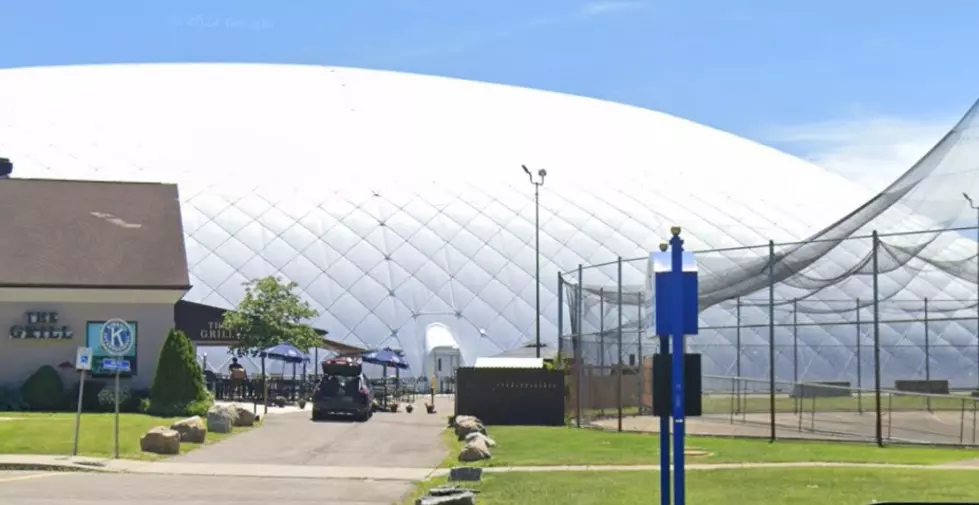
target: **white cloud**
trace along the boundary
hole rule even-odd
[[[908,169],[932,148],[955,124],[957,117],[933,119],[909,119],[890,116],[876,116],[832,121],[778,128],[773,134],[767,136],[768,141],[780,148],[809,160],[825,168],[838,173],[874,191],[881,190]]]

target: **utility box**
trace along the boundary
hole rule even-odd
[[[658,354],[653,357],[653,415],[659,417],[669,417],[672,413],[671,389],[672,379],[672,355]],[[701,354],[687,352],[684,356],[684,411],[685,417],[696,417],[702,415],[702,387]]]

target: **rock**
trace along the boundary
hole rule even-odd
[[[251,427],[258,421],[258,417],[254,414],[252,410],[239,405],[234,405],[235,415],[234,427]]]
[[[438,496],[428,496],[422,497],[416,500],[415,505],[475,505],[475,494],[470,491],[466,491],[457,494]]]
[[[476,439],[482,439],[485,444],[490,448],[496,447],[496,443],[494,440],[483,433],[477,432],[467,434],[464,440],[468,443],[470,441]]]
[[[215,405],[208,410],[206,421],[208,431],[215,433],[230,433],[233,429],[237,420],[237,415],[234,407]]]
[[[177,431],[163,426],[159,426],[151,429],[144,435],[140,439],[140,445],[141,451],[150,453],[172,455],[179,454],[180,450],[181,434]]]
[[[169,428],[180,433],[180,441],[199,444],[204,443],[206,439],[207,429],[202,418],[199,416],[192,417],[180,420],[172,424]]]
[[[458,455],[458,460],[462,462],[471,462],[483,460],[491,458],[490,450],[484,439],[476,438],[466,443],[466,444]]]
[[[449,479],[450,482],[461,481],[481,481],[482,468],[476,467],[456,467],[451,469],[450,468]],[[439,494],[432,490],[428,494],[435,495]]]
[[[462,419],[456,419],[454,430],[458,440],[464,440],[467,435],[476,432],[486,434],[486,430],[483,424],[476,418],[470,416],[466,416]]]
[[[480,420],[474,416],[464,415],[455,415],[450,422],[450,426],[454,427],[458,424],[462,422],[469,421],[473,421],[480,422]]]

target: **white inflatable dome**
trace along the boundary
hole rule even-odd
[[[434,322],[450,327],[468,364],[534,339],[534,190],[520,166],[549,171],[540,195],[542,340],[553,346],[557,336],[557,275],[578,266],[646,255],[668,236],[670,225],[682,224],[688,249],[722,248],[803,239],[873,197],[850,181],[804,161],[738,137],[654,111],[569,95],[435,77],[343,68],[254,64],[148,64],[33,68],[0,70],[0,155],[13,159],[14,176],[176,182],[180,188],[192,284],[189,300],[230,309],[241,299],[243,281],[273,273],[295,281],[321,315],[313,322],[339,340],[367,347],[401,347],[417,369],[425,357],[425,329]],[[629,262],[624,273],[631,285],[642,285],[646,263]]]

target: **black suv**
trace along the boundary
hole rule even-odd
[[[373,411],[374,396],[367,380],[362,371],[362,361],[358,358],[332,358],[322,362],[323,376],[314,392],[312,404],[312,421],[324,420],[333,415],[351,415],[358,421],[366,421],[371,418]]]

